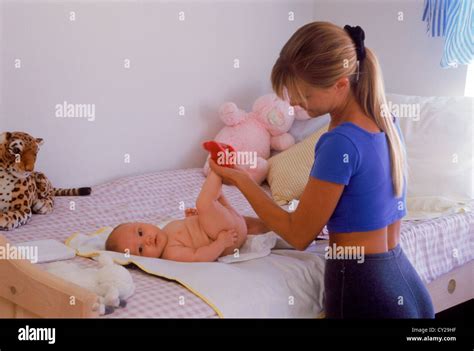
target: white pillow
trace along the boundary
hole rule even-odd
[[[325,114],[325,115],[305,120],[294,120],[293,124],[289,131],[289,132],[295,139],[295,143],[302,141],[310,135],[319,130],[330,122],[330,114]]]
[[[473,108],[474,98],[466,97],[424,97],[387,94],[387,101],[392,112],[399,117],[400,125],[405,141],[408,158],[409,180],[408,178],[407,198],[433,198],[433,210],[439,211],[436,198],[448,199],[454,201],[468,202],[474,196],[473,189]],[[423,200],[423,211],[427,212],[427,203]],[[418,202],[410,200],[406,202],[414,204]]]

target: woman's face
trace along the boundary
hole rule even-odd
[[[347,78],[342,78],[335,84],[328,88],[321,88],[312,86],[304,82],[300,82],[300,88],[305,97],[308,105],[306,107],[304,101],[297,101],[290,98],[290,104],[294,106],[298,105],[304,109],[305,109],[309,116],[313,118],[324,115],[338,109],[346,99],[349,87],[349,82]]]

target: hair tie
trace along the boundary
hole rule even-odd
[[[362,61],[366,56],[365,45],[364,47],[365,34],[363,30],[360,26],[356,26],[354,27],[349,25],[345,25],[343,30],[347,31],[351,38],[355,44],[356,48],[357,59],[358,61]]]

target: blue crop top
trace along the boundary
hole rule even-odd
[[[390,156],[387,139],[384,132],[371,133],[350,122],[345,122],[322,135],[315,147],[315,159],[310,174],[314,178],[345,185],[340,199],[334,211],[327,224],[329,232],[341,233],[345,232],[368,231],[383,228],[406,215],[406,179],[404,179],[403,195],[399,198],[394,197],[391,173]],[[395,123],[398,131],[403,143],[403,138],[397,123]]]

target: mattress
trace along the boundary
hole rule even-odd
[[[112,226],[129,221],[139,221],[155,223],[172,218],[184,218],[182,207],[194,207],[204,179],[201,169],[193,168],[158,172],[122,178],[95,186],[91,196],[81,197],[57,197],[53,213],[46,215],[34,215],[28,224],[13,231],[3,232],[11,243],[42,239],[56,239],[62,242],[73,233],[89,234],[104,226]],[[421,221],[403,221],[401,229],[401,245],[423,280],[427,283],[439,276],[473,259],[474,216],[471,212]],[[115,318],[159,318],[163,317],[182,318],[200,318],[217,317],[215,311],[201,299],[178,283],[150,275],[132,266],[131,273],[137,288],[126,308],[117,310],[106,317]],[[243,195],[234,187],[224,185],[223,190],[233,206],[244,215],[255,216],[255,213]],[[95,266],[96,262],[87,258],[75,257],[74,261],[85,267]],[[268,186],[263,185],[264,192],[270,194]]]
[[[402,221],[400,244],[421,278],[426,284],[444,274],[449,272],[455,268],[461,266],[474,259],[474,212],[469,212],[449,215],[427,220],[418,220]],[[474,200],[470,204],[471,209],[474,209]]]

